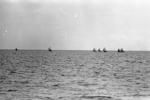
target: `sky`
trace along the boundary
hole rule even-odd
[[[150,15],[150,0],[0,0],[0,49],[12,49],[16,48],[23,49],[46,49],[50,47],[57,50],[91,50],[94,48],[106,48],[111,50],[115,50],[119,48],[123,48],[126,50],[150,50]]]

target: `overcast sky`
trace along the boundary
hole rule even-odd
[[[0,0],[0,49],[10,49],[14,48],[29,49],[46,49],[50,46],[53,49],[59,49],[84,50],[88,49],[89,50],[93,48],[101,48],[105,47],[108,49],[112,49],[123,48],[127,50],[150,50],[150,1],[148,0]]]

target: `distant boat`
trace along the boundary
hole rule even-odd
[[[96,52],[96,50],[97,49],[93,48],[93,52]]]
[[[122,52],[125,52],[122,47],[120,51]]]
[[[48,48],[48,51],[52,52],[52,49],[50,48]]]
[[[101,52],[101,49],[99,47],[98,52]]]
[[[116,51],[121,52],[121,50],[119,49]]]
[[[18,51],[17,47],[16,49],[15,47],[15,51]]]
[[[107,52],[106,48],[103,48],[103,52]]]

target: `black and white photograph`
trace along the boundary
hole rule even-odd
[[[0,100],[150,100],[150,24],[150,0],[0,0]]]

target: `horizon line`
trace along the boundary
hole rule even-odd
[[[63,51],[92,51],[92,49],[52,49],[52,51],[60,51],[58,50]],[[44,50],[48,51],[48,49],[22,49],[16,48],[19,50]],[[150,51],[150,50],[137,50],[135,49],[136,50],[131,49],[133,50],[125,49],[123,50],[128,51]],[[117,51],[117,49],[107,49],[107,51]],[[0,49],[1,50],[15,50],[15,48],[13,49]],[[96,49],[96,51],[97,51],[97,50]]]

